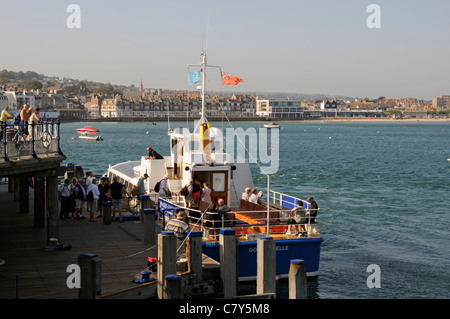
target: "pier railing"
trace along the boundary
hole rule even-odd
[[[58,155],[63,155],[60,146],[60,123],[59,119],[44,119],[37,123],[26,123],[18,125],[9,125],[8,122],[0,122],[1,131],[0,136],[1,140],[0,155],[0,161],[7,162],[14,160],[25,158],[37,158],[41,156]]]

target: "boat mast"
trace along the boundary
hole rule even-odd
[[[206,79],[206,70],[207,64],[206,51],[204,51],[201,55],[201,66],[202,82],[201,91],[202,109],[201,124],[205,123],[206,122],[205,111],[205,91],[206,83],[205,85]]]

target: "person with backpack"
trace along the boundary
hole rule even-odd
[[[185,196],[185,199],[186,207],[189,207],[191,203],[193,200],[193,180],[192,180],[182,188],[180,190],[177,194],[178,196],[180,195]]]
[[[169,175],[167,173],[161,181],[160,180],[159,191],[158,190],[159,194],[162,197],[167,197],[171,198],[171,193],[168,184],[167,180],[169,177]],[[156,189],[155,190],[156,192]]]

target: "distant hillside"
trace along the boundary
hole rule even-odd
[[[66,91],[69,93],[75,93],[79,91],[78,84],[80,84],[83,88],[88,87],[107,88],[106,92],[102,93],[110,93],[118,89],[122,89],[128,87],[121,85],[113,85],[109,83],[104,83],[68,78],[67,77],[61,78],[57,76],[49,76],[32,71],[22,72],[24,71],[10,71],[3,69],[0,73],[0,83],[16,82],[27,88],[45,88],[51,86],[55,86],[66,87]],[[324,94],[291,93],[281,92],[216,92],[213,93],[216,94],[226,96],[235,94],[238,95],[245,94],[255,96],[261,99],[265,99],[288,98],[294,100],[322,100],[328,98],[336,98],[346,100],[353,100],[358,97],[342,96],[336,96]],[[38,85],[35,81],[39,81],[42,85]],[[134,87],[130,86],[128,88],[137,89]],[[115,93],[119,93],[117,90]]]

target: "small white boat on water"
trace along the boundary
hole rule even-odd
[[[102,136],[96,134],[100,133],[100,130],[90,127],[85,127],[83,128],[77,129],[76,131],[79,135],[79,139],[88,140],[99,141],[103,141],[103,140]]]
[[[184,210],[188,215],[191,230],[202,233],[202,250],[204,254],[218,261],[220,255],[219,232],[233,230],[238,241],[239,281],[255,280],[257,271],[256,263],[257,239],[261,237],[270,236],[276,241],[276,272],[279,279],[288,277],[291,259],[304,259],[307,277],[318,277],[321,244],[324,240],[317,227],[318,209],[312,208],[309,201],[271,190],[267,173],[267,189],[263,189],[265,201],[260,204],[242,199],[245,189],[254,187],[249,161],[241,155],[229,154],[224,151],[224,138],[222,129],[210,126],[205,116],[205,71],[208,66],[206,62],[206,52],[202,52],[200,65],[195,66],[200,70],[199,74],[202,81],[202,109],[201,116],[193,131],[186,127],[180,127],[168,130],[170,154],[162,159],[147,159],[143,155],[140,160],[118,163],[109,167],[107,174],[110,180],[116,176],[126,187],[127,193],[131,194],[144,174],[148,175],[144,183],[147,196],[157,205],[156,227],[164,230],[167,222],[180,210]],[[217,206],[220,198],[231,211],[223,213],[211,209],[211,204],[200,200],[193,207],[181,190],[193,180],[207,182],[211,190],[210,195],[212,202]],[[292,231],[288,215],[291,210],[301,207],[309,215],[301,223],[303,230],[299,232]],[[155,191],[156,184],[166,178],[171,194]],[[143,140],[142,145],[149,144]]]
[[[267,128],[280,128],[280,125],[274,122],[271,123],[265,124],[264,123],[264,127]]]

